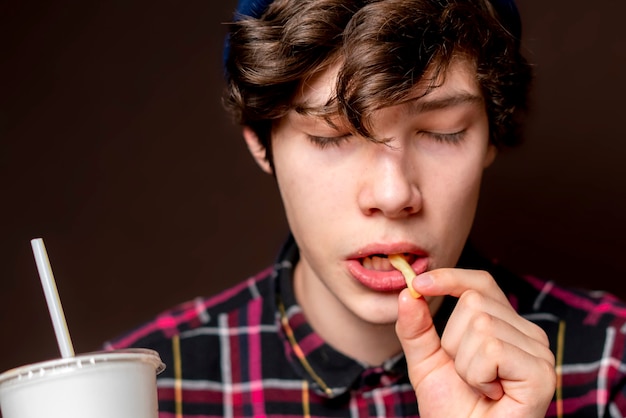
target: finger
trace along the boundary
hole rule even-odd
[[[396,323],[396,331],[406,357],[410,379],[416,389],[424,378],[430,373],[450,360],[441,348],[441,342],[434,326],[428,305],[423,298],[415,299],[411,297],[408,289],[404,289],[399,296],[398,319]]]
[[[455,368],[458,374],[469,383],[469,378],[472,374],[472,368],[476,366],[476,361],[487,353],[495,352],[500,344],[515,347],[540,361],[554,364],[554,357],[548,346],[530,338],[508,323],[492,316],[482,313],[472,322],[472,326],[463,334],[460,344],[455,353],[450,355],[455,358]],[[498,382],[491,382],[498,376],[491,376],[487,375],[482,377],[480,391],[493,399],[499,399],[502,388]],[[443,348],[448,351],[444,341]]]
[[[542,358],[533,356],[520,348],[494,338],[485,341],[475,353],[468,365],[467,369],[458,374],[463,380],[481,394],[494,400],[499,400],[504,394],[519,402],[525,404],[549,401],[553,393],[556,380],[554,368],[554,364]]]
[[[547,337],[541,328],[518,315],[510,304],[507,298],[490,274],[484,271],[460,269],[436,269],[418,276],[412,282],[417,291],[426,296],[445,295],[451,295],[459,298],[458,302],[449,324],[457,323],[457,327],[462,330],[468,325],[466,321],[455,322],[460,318],[471,318],[473,312],[485,311],[510,323],[532,338],[542,343],[548,344]]]
[[[442,347],[458,362],[462,362],[464,357],[471,357],[472,353],[477,350],[482,342],[494,338],[518,347],[533,356],[542,358],[549,360],[552,356],[549,345],[531,338],[509,323],[486,313],[478,313],[469,323],[468,327],[465,330],[458,338],[458,343],[456,347],[448,346],[453,339],[447,334],[448,330],[444,331],[444,336],[442,339]]]
[[[413,286],[416,290],[424,295],[432,296],[449,295],[456,297],[460,297],[463,293],[469,290],[474,290],[482,294],[486,295],[503,304],[508,305],[508,300],[491,275],[487,271],[452,268],[443,268],[429,271],[415,277],[412,282]]]
[[[459,299],[455,308],[448,321],[442,340],[443,347],[450,353],[455,353],[463,337],[471,330],[485,336],[491,333],[502,332],[500,337],[512,344],[519,345],[534,343],[524,348],[531,352],[531,347],[538,345],[545,347],[549,346],[549,341],[544,331],[535,324],[518,315],[510,305],[504,305],[475,291],[471,290],[465,292]],[[531,340],[526,343],[526,338]],[[503,326],[508,323],[508,327]]]

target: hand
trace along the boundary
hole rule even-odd
[[[424,296],[452,295],[459,299],[440,340],[434,327],[425,298],[413,299],[406,288],[399,296],[399,310],[396,330],[407,359],[409,375],[417,396],[421,417],[510,417],[544,417],[555,390],[556,379],[553,355],[549,348],[548,338],[542,329],[518,315],[492,277],[485,271],[453,269],[441,269],[428,272],[415,278],[413,284],[416,290]]]

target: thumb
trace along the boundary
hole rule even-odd
[[[407,362],[410,379],[416,391],[420,384],[429,374],[442,367],[451,360],[441,346],[441,342],[434,325],[428,304],[423,297],[416,299],[411,296],[407,288],[399,294],[398,319],[396,323],[396,333],[402,346]]]

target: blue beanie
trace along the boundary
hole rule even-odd
[[[237,14],[256,18],[260,17],[267,8],[274,0],[239,0],[236,10]]]

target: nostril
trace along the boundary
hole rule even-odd
[[[404,212],[408,214],[413,214],[418,212],[418,208],[417,210],[416,207],[412,206],[408,206],[404,208]]]

